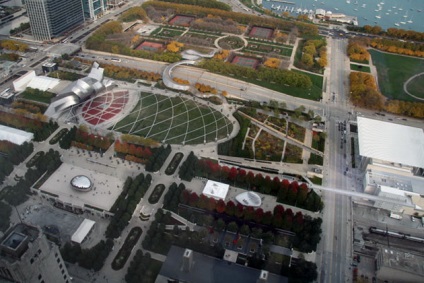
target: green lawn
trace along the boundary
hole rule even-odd
[[[350,69],[353,71],[365,72],[370,73],[371,71],[369,66],[365,66],[354,64],[350,64]]]
[[[290,57],[292,53],[293,49],[293,47],[285,45],[279,45],[270,43],[248,40],[248,46],[242,49],[243,52],[249,52],[256,53],[262,55],[267,55],[270,53],[274,53],[279,55],[282,56]]]
[[[418,101],[418,100],[406,94],[403,89],[403,85],[409,78],[416,74],[424,72],[424,59],[416,58],[384,53],[374,50],[370,50],[374,65],[377,67],[379,86],[383,95],[389,98],[408,101]],[[424,81],[422,76],[415,78],[408,87],[408,89],[413,95],[424,98]]]
[[[196,144],[218,140],[223,138],[232,132],[232,125],[228,119],[223,116],[220,112],[181,97],[172,97],[143,93],[137,105],[131,113],[113,127],[113,129],[124,133],[130,133],[163,142],[174,144],[180,144],[184,142],[187,144]]]
[[[21,97],[25,99],[43,103],[50,104],[51,100],[55,95],[54,93],[46,92],[39,91],[39,93],[34,93],[27,90],[26,90],[20,94],[20,98]]]
[[[153,31],[151,34],[152,37],[168,38],[172,38],[178,36],[179,36],[186,30],[184,29],[178,29],[165,27],[163,28],[159,28]]]

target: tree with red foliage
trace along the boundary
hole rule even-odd
[[[258,188],[262,187],[264,183],[264,178],[262,174],[259,173],[255,175],[254,181],[253,181],[255,186]]]
[[[242,218],[244,215],[244,206],[242,204],[238,203],[235,210],[235,216],[238,218]]]
[[[238,173],[236,168],[234,167],[232,167],[229,172],[228,177],[227,177],[230,182],[235,182]]]
[[[212,198],[208,198],[208,201],[206,209],[209,209],[207,210],[211,211],[215,210],[217,203],[215,199],[211,197]]]
[[[233,216],[235,212],[235,205],[233,201],[228,201],[230,202],[227,202],[225,210],[225,213],[231,216]]]
[[[262,218],[262,224],[266,225],[270,225],[272,221],[273,217],[272,213],[270,211],[266,211],[268,212],[265,212]]]
[[[254,182],[255,176],[253,172],[249,171],[247,174],[246,179],[246,183],[248,184],[248,188],[251,188],[254,184]]]
[[[274,227],[281,228],[283,224],[283,215],[281,214],[274,214],[273,218],[272,219],[272,224]]]
[[[270,176],[267,175],[264,180],[264,182],[261,188],[261,192],[265,193],[266,194],[270,194],[272,190],[272,181],[270,177]]]
[[[197,203],[199,199],[199,196],[194,192],[192,192],[189,197],[189,203],[187,203],[191,206],[197,206]]]
[[[258,223],[262,223],[262,219],[264,214],[264,212],[262,208],[257,208],[254,213],[253,220]]]
[[[226,209],[226,205],[224,201],[221,199],[219,199],[216,205],[216,211],[219,213],[224,213]]]
[[[288,230],[292,230],[293,224],[293,214],[286,213],[283,218],[283,225],[284,229]]]
[[[276,215],[280,215],[282,216],[284,214],[285,210],[283,206],[281,205],[276,205],[274,208],[273,212],[274,216]]]
[[[291,183],[287,194],[287,202],[290,204],[295,204],[296,202],[297,195],[298,189],[298,183],[295,181]]]
[[[222,166],[220,170],[220,176],[221,180],[227,180],[228,178],[229,173],[230,169],[228,166]]]
[[[273,195],[277,195],[281,185],[281,182],[279,178],[278,177],[274,177],[272,181],[271,190],[271,194]]]
[[[282,187],[288,189],[290,185],[290,184],[289,180],[285,179],[284,178],[281,182]]]
[[[299,187],[297,194],[297,200],[296,198],[297,204],[297,205],[302,206],[305,202],[307,198],[309,191],[309,190],[308,186],[304,183],[302,183]]]
[[[239,171],[238,169],[238,174],[236,180],[238,185],[240,185],[245,184],[246,180],[246,171],[242,169],[240,169]]]
[[[208,197],[202,194],[201,194],[197,202],[197,207],[202,209],[206,209],[208,201]]]
[[[190,198],[190,192],[187,190],[183,190],[180,196],[180,201],[182,204],[186,204],[186,206],[189,202]]]
[[[253,220],[255,213],[255,212],[254,208],[250,207],[246,207],[244,210],[244,219],[247,220]]]

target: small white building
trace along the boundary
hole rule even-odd
[[[76,243],[81,244],[90,232],[94,226],[96,222],[92,220],[88,219],[84,219],[83,221],[73,235],[72,234],[71,240]]]
[[[29,142],[33,139],[34,135],[33,133],[32,133],[17,129],[1,125],[0,126],[0,140],[6,140],[13,143],[18,145],[22,145],[25,142]]]
[[[203,190],[202,194],[208,197],[211,197],[217,200],[221,199],[225,200],[229,190],[229,185],[227,184],[222,183],[210,180],[208,180]]]

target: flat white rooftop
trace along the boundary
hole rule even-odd
[[[424,168],[424,134],[423,129],[392,123],[366,118],[362,117],[358,117],[359,155],[381,160],[415,167]]]
[[[118,178],[86,169],[70,164],[63,163],[45,183],[41,186],[40,190],[57,195],[60,201],[82,207],[86,204],[107,211],[109,211],[122,190],[123,182]],[[81,192],[73,189],[70,183],[73,178],[79,175],[84,175],[90,178],[93,184],[93,189],[88,192]]]
[[[0,125],[0,140],[6,140],[15,144],[20,145],[24,143],[24,142],[28,142],[32,140],[34,135],[33,133],[28,132],[10,127],[4,126],[5,125]]]
[[[209,180],[208,180],[204,188],[202,193],[207,196],[212,197],[216,199],[220,199],[225,200],[227,194],[229,189],[229,185],[227,184],[222,183]]]
[[[81,244],[91,230],[93,226],[94,226],[96,222],[92,220],[88,219],[84,219],[84,220],[80,225],[76,231],[71,237],[71,239],[73,242]]]

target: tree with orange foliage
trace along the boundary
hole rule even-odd
[[[230,51],[228,50],[222,49],[224,50],[220,50],[219,53],[215,54],[214,57],[216,59],[223,60],[227,59],[230,53]]]
[[[176,41],[171,41],[167,46],[167,50],[171,52],[175,53],[179,52],[182,47],[184,47],[184,44]]]
[[[271,58],[266,58],[268,59],[264,62],[264,66],[268,66],[267,67],[276,69],[279,68],[280,64],[281,64],[281,60],[277,58],[275,58],[269,57]]]

